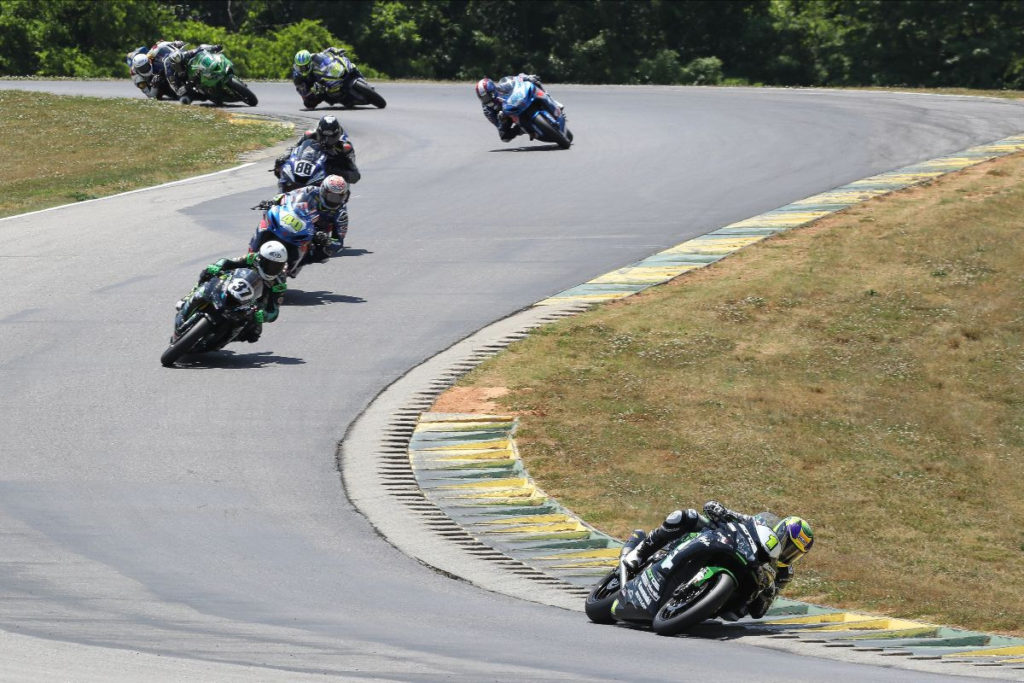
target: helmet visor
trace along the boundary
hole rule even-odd
[[[280,274],[284,269],[286,263],[260,257],[261,269],[266,276],[275,276]]]

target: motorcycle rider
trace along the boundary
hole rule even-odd
[[[239,268],[250,268],[256,271],[264,282],[262,294],[256,304],[257,310],[239,335],[238,340],[254,343],[261,337],[263,322],[271,323],[277,319],[284,294],[287,288],[284,269],[287,262],[287,250],[280,241],[268,241],[255,253],[250,253],[235,259],[221,259],[205,267],[199,274],[199,286],[211,279]],[[188,297],[179,302],[179,310]]]
[[[525,132],[511,118],[504,115],[503,110],[504,99],[498,96],[495,83],[489,77],[484,77],[477,82],[475,90],[482,107],[484,117],[498,129],[499,137],[502,142],[508,142]]]
[[[359,181],[361,176],[355,161],[355,152],[352,144],[336,116],[332,115],[324,115],[319,121],[315,129],[306,131],[299,139],[296,146],[309,139],[316,141],[324,151],[326,158],[325,168],[328,174],[339,175],[343,177],[347,183],[353,184]],[[292,147],[275,160],[273,171],[276,177],[280,177],[281,167],[296,147]]]
[[[505,143],[526,132],[504,113],[503,108],[505,102],[513,90],[517,80],[532,82],[539,90],[544,91],[542,82],[537,75],[521,73],[516,76],[505,76],[497,83],[486,77],[482,78],[476,85],[476,93],[481,102],[484,115],[498,130],[500,139]],[[564,111],[564,107],[545,92],[545,97],[557,107]],[[534,135],[530,134],[531,140]]]
[[[313,108],[320,102],[319,98],[324,91],[318,75],[334,58],[342,62],[348,71],[354,72],[356,76],[361,76],[359,70],[348,58],[344,49],[331,46],[318,53],[314,54],[304,49],[297,52],[295,56],[291,76],[292,80],[306,107]]]
[[[157,98],[158,88],[153,85],[154,78],[153,65],[149,58],[145,47],[129,54],[129,69],[132,82],[138,88],[149,98]]]
[[[189,104],[195,97],[196,91],[195,87],[196,83],[194,76],[190,81],[188,70],[189,63],[201,52],[206,51],[212,53],[222,52],[222,45],[203,44],[191,50],[184,50],[177,48],[170,51],[163,61],[164,74],[170,88],[183,104]]]
[[[702,516],[695,509],[677,510],[669,514],[661,525],[647,534],[641,529],[634,530],[622,548],[621,561],[632,573],[640,568],[652,554],[670,542],[690,533],[702,531],[716,521],[748,521],[751,517],[730,510],[719,502],[713,500],[705,503]],[[761,618],[768,610],[782,588],[790,582],[794,574],[793,563],[811,550],[814,540],[813,531],[806,521],[796,516],[788,516],[777,523],[773,528],[781,547],[779,558],[776,562],[776,577],[773,585],[758,595],[740,611],[747,613],[754,618]],[[722,614],[726,619],[735,620],[742,617],[743,613]]]
[[[348,232],[349,224],[347,205],[350,195],[349,185],[341,175],[329,175],[318,185],[312,185],[277,195],[259,205],[265,209],[276,204],[285,205],[306,204],[312,211],[312,217],[316,232],[313,239],[313,245],[308,258],[313,262],[321,262],[332,256],[339,254],[344,248],[344,240]]]

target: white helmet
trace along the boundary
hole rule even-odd
[[[269,241],[261,246],[257,257],[254,261],[254,267],[263,279],[268,280],[272,279],[278,275],[283,271],[288,259],[287,249],[281,242],[275,241]]]
[[[131,69],[136,74],[144,77],[150,75],[152,71],[152,65],[147,55],[141,53],[135,55],[132,59]]]

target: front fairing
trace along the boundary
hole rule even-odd
[[[315,233],[315,228],[311,215],[299,206],[293,206],[289,203],[284,205],[275,205],[266,213],[267,228],[278,238],[288,244],[295,245],[305,245],[312,239]]]
[[[521,116],[534,101],[536,94],[536,86],[531,82],[519,79],[506,99],[503,106],[503,111],[510,116]]]

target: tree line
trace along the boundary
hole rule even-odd
[[[242,77],[285,78],[296,50],[316,51],[330,45],[344,46],[369,77],[469,80],[527,70],[554,82],[687,84],[756,83],[773,85],[969,87],[1019,90],[1024,84],[1024,3],[1017,0],[535,0],[181,0],[171,3],[160,0],[0,0],[0,75],[106,77],[127,75],[122,56],[129,50],[162,38],[222,44]]]

